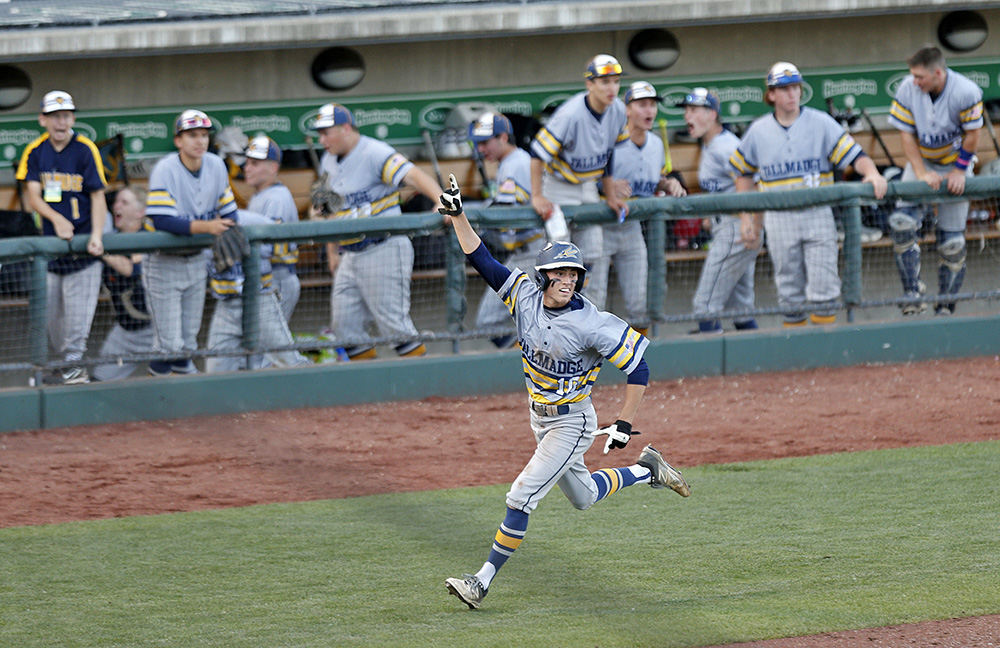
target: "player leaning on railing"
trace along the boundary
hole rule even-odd
[[[579,249],[570,242],[551,242],[539,252],[532,275],[520,269],[510,270],[492,257],[464,214],[459,188],[452,174],[449,188],[441,197],[441,213],[450,219],[463,252],[491,287],[496,290],[513,317],[522,354],[522,362],[529,399],[531,427],[538,445],[533,455],[506,495],[507,513],[496,534],[486,562],[476,574],[446,579],[447,590],[473,609],[479,608],[498,570],[524,540],[529,515],[551,488],[557,484],[575,507],[582,510],[625,487],[645,482],[656,488],[668,487],[685,497],[691,493],[681,473],[671,467],[650,444],[643,449],[634,465],[590,472],[583,459],[597,435],[608,434],[605,451],[626,446],[632,433],[632,421],[638,412],[650,374],[643,356],[649,341],[615,315],[599,310],[579,292],[586,272]],[[590,392],[605,359],[628,375],[624,401],[615,424],[599,429]]]

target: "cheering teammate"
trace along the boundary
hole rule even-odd
[[[625,105],[618,96],[623,68],[614,57],[602,54],[591,59],[585,70],[586,90],[575,95],[559,106],[544,127],[540,129],[531,145],[531,202],[535,210],[544,221],[553,214],[553,205],[578,205],[601,202],[596,181],[602,178],[615,144],[627,139]],[[606,298],[609,261],[604,249],[602,228],[599,224],[573,228],[573,239],[582,251],[589,276],[586,292],[590,300],[599,308],[603,308]],[[625,207],[623,199],[613,193],[605,198],[616,215]]]
[[[105,195],[106,182],[100,153],[92,141],[74,131],[75,107],[72,97],[66,92],[52,90],[43,97],[38,121],[47,132],[25,147],[15,178],[26,183],[28,201],[32,209],[42,217],[44,235],[55,236],[68,241],[76,234],[89,234],[86,248],[90,256],[63,256],[48,262],[47,283],[47,329],[52,346],[70,363],[82,361],[97,304],[101,281],[101,265],[96,261],[103,253],[103,233],[107,210]],[[64,384],[77,384],[90,382],[86,367],[78,364],[57,372],[52,381]]]
[[[778,62],[771,67],[766,79],[766,101],[775,111],[752,122],[729,161],[736,171],[735,184],[737,191],[752,191],[756,182],[764,192],[833,184],[833,167],[844,169],[853,164],[866,183],[873,184],[875,197],[881,200],[887,189],[887,182],[850,134],[828,114],[800,104],[802,93],[802,75],[792,63]],[[762,218],[774,270],[779,306],[784,310],[784,326],[799,326],[807,323],[806,306],[811,306],[807,319],[815,324],[829,324],[835,322],[841,286],[837,267],[838,241],[832,209],[827,205],[799,210],[766,211]],[[741,234],[745,246],[752,247],[759,244],[761,217],[744,213],[741,217]]]
[[[667,176],[663,141],[650,133],[662,98],[658,96],[654,87],[646,81],[637,81],[631,85],[624,98],[626,106],[628,139],[617,144],[613,151],[603,183],[604,195],[617,191],[622,199],[647,197],[666,194],[676,197],[685,197],[686,191],[675,178]],[[640,221],[634,220],[626,221],[628,210],[627,205],[618,222],[602,225],[603,251],[614,262],[628,322],[645,336],[648,330],[647,279],[648,272],[647,251]]]
[[[156,230],[166,231],[182,236],[205,233],[219,235],[236,223],[237,206],[230,186],[225,161],[207,150],[214,127],[209,117],[199,110],[185,110],[174,121],[174,143],[178,151],[159,160],[150,175],[146,212]],[[202,248],[170,250],[151,254],[147,260],[144,276],[147,297],[156,333],[156,350],[172,357],[168,360],[150,361],[150,373],[155,376],[197,373],[189,356],[197,347],[197,336],[201,325],[206,293],[207,270]]]
[[[899,130],[907,163],[902,177],[903,181],[921,180],[937,191],[943,180],[950,194],[959,195],[964,193],[966,177],[973,174],[973,157],[978,146],[980,130],[984,124],[982,90],[977,84],[946,66],[942,52],[937,47],[926,47],[916,52],[908,61],[910,73],[900,84],[891,107],[889,120]],[[966,272],[966,243],[964,234],[969,208],[969,201],[938,204],[937,235],[939,294],[943,296],[958,293]],[[900,203],[890,219],[896,261],[906,297],[919,298],[926,290],[920,278],[920,252],[917,234],[921,228],[922,214],[920,209],[908,203]],[[924,303],[910,302],[901,306],[903,315],[915,314],[927,309]],[[949,315],[955,312],[955,303],[939,302],[935,309],[936,314]]]
[[[582,510],[625,487],[644,482],[656,488],[668,487],[685,497],[691,493],[686,482],[651,445],[644,448],[633,466],[589,472],[583,458],[597,434],[608,434],[605,450],[626,447],[631,434],[631,423],[639,409],[650,372],[642,356],[649,341],[613,314],[601,311],[579,293],[586,273],[578,247],[566,242],[551,242],[539,252],[532,277],[518,269],[508,269],[491,256],[463,213],[458,184],[452,174],[448,191],[441,196],[441,213],[450,218],[462,250],[479,273],[500,296],[513,317],[518,334],[530,407],[530,425],[539,446],[506,495],[507,513],[496,534],[486,562],[475,575],[446,579],[446,588],[472,609],[479,608],[497,571],[514,552],[525,536],[529,515],[553,486],[558,485],[574,506]],[[624,402],[615,424],[599,429],[590,393],[605,358],[628,375]]]
[[[739,218],[721,213],[712,219],[712,238],[693,300],[693,312],[703,318],[698,321],[698,333],[721,333],[723,329],[719,318],[709,318],[707,314],[733,310],[748,311],[754,309],[754,268],[761,241],[752,246],[745,246],[741,239]],[[703,191],[710,193],[733,192],[734,184],[730,171],[729,159],[739,144],[739,139],[731,132],[724,129],[719,119],[720,99],[705,88],[695,88],[679,105],[684,106],[684,118],[691,136],[700,139],[700,154],[698,170],[698,182]],[[738,316],[733,320],[736,330],[757,329],[756,320],[750,316]]]

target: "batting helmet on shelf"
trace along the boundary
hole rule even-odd
[[[788,62],[777,62],[769,70],[766,81],[766,86],[770,88],[802,83],[802,77],[796,66]]]
[[[542,290],[546,289],[549,284],[549,279],[544,271],[562,268],[573,268],[578,270],[575,289],[578,293],[582,290],[586,273],[586,268],[583,264],[582,254],[578,247],[572,243],[564,241],[553,241],[546,244],[536,257],[535,270],[535,281]]]

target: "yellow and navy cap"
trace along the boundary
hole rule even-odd
[[[621,65],[617,59],[612,56],[605,54],[600,54],[591,59],[586,68],[585,75],[585,79],[593,79],[606,76],[623,75],[623,70]]]
[[[788,62],[777,62],[769,70],[766,81],[766,85],[768,88],[785,86],[802,83],[802,77],[796,66]]]
[[[654,99],[658,102],[663,99],[658,95],[654,87],[649,83],[645,81],[637,81],[631,84],[624,97],[624,103],[628,104],[636,100],[649,98]]]
[[[720,101],[718,96],[714,93],[703,87],[696,87],[690,93],[685,96],[684,100],[676,105],[684,107],[693,106],[707,107],[716,112],[720,112]]]
[[[250,142],[245,152],[245,157],[260,160],[270,160],[280,163],[282,158],[282,151],[275,141],[265,135],[261,134],[254,137]]]
[[[482,115],[475,121],[469,124],[468,135],[470,140],[474,143],[479,143],[490,139],[502,133],[506,133],[509,137],[513,135],[513,129],[511,123],[508,118],[499,113],[487,112]]]

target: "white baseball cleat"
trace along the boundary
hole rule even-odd
[[[476,575],[465,574],[464,579],[454,578],[450,578],[446,579],[445,584],[449,592],[460,599],[471,609],[478,609],[483,599],[487,594],[487,590],[483,588],[482,583]]]
[[[661,453],[648,444],[642,450],[636,463],[650,470],[651,474],[651,480],[650,485],[654,488],[661,488],[666,487],[673,490],[683,497],[688,497],[690,493],[690,488],[679,471],[675,469],[663,459]]]

